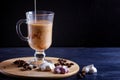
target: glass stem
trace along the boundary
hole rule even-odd
[[[36,61],[42,61],[43,63],[45,56],[45,52],[43,51],[36,51],[34,55]]]

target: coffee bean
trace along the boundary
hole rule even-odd
[[[60,63],[56,63],[53,65],[58,66],[60,65]]]
[[[13,62],[13,63],[19,67],[23,67],[22,71],[28,70],[32,70],[32,69],[37,67],[37,66],[30,64],[29,65],[26,61],[22,60],[17,60]]]
[[[66,66],[69,68],[73,65],[75,64],[71,63],[68,63],[66,59],[60,58],[59,57],[58,62],[59,64],[63,66],[65,65]],[[56,63],[55,65],[57,65]]]
[[[69,68],[72,66],[70,65],[66,66]]]
[[[28,65],[27,70],[31,70],[33,69],[29,66]]]
[[[33,65],[33,68],[37,68],[37,66],[35,65]]]
[[[19,60],[15,60],[17,61],[12,62],[17,65],[18,63],[19,65]]]
[[[63,59],[63,62],[67,62],[67,60]]]
[[[77,74],[77,78],[81,79],[85,78],[86,74],[87,73],[83,71],[78,73]]]
[[[74,65],[74,63],[70,63],[70,65]]]
[[[60,58],[59,57],[58,61],[62,61],[64,59]]]
[[[86,72],[82,71],[81,73],[84,78],[86,74]]]
[[[18,67],[22,67],[25,62],[24,60],[17,60],[12,63],[16,64]]]
[[[29,66],[29,64],[28,63],[24,63],[23,66],[24,67],[25,66]]]
[[[62,61],[58,62],[62,65],[65,65],[65,62]]]
[[[77,76],[78,79],[83,79],[84,78],[81,73],[78,73]]]

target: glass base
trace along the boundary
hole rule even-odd
[[[46,62],[51,63],[53,62],[50,60],[45,59],[45,55],[46,56],[44,51],[36,51],[34,54],[34,58],[28,61],[29,64],[31,64],[35,65],[39,67],[39,65]]]
[[[34,55],[35,60],[38,61],[44,61],[45,56],[46,56],[44,52],[45,51],[36,51]]]

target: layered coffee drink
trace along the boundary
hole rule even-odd
[[[39,20],[41,21],[37,21],[34,23],[28,23],[28,42],[31,48],[32,48],[37,51],[40,51],[45,50],[50,47],[52,40],[52,22],[45,20]]]
[[[20,19],[16,24],[16,30],[18,35],[22,40],[27,41],[31,49],[32,48],[34,50],[35,50],[33,62],[35,61],[35,62],[37,61],[39,63],[44,62],[46,54],[45,55],[45,50],[49,48],[51,46],[52,42],[52,29],[53,25],[52,27],[53,24],[54,12],[50,11],[46,11],[40,10],[42,11],[38,11],[34,10],[36,11],[30,11],[26,12],[26,19]],[[21,24],[24,24],[22,23],[27,23],[27,29],[28,27],[27,33],[28,31],[28,36],[26,37],[22,35],[21,31],[20,27],[21,29]]]

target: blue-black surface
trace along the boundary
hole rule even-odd
[[[97,74],[90,74],[92,75],[87,74],[85,78],[82,79],[83,80],[120,80],[120,48],[86,48],[72,47],[74,48],[61,47],[55,48],[53,47],[46,50],[46,55],[48,56],[55,57],[59,57],[68,59],[73,61],[77,63],[80,67],[81,69],[84,66],[91,64],[95,64],[94,65],[97,69],[98,70]],[[1,48],[0,51],[0,61],[1,61],[12,58],[20,57],[33,56],[34,52],[35,51],[30,48],[24,47],[26,48]],[[8,77],[1,74],[0,75],[0,80],[14,80],[15,78]],[[68,78],[62,79],[63,80],[82,80],[80,79],[78,79],[76,75],[74,75]]]

